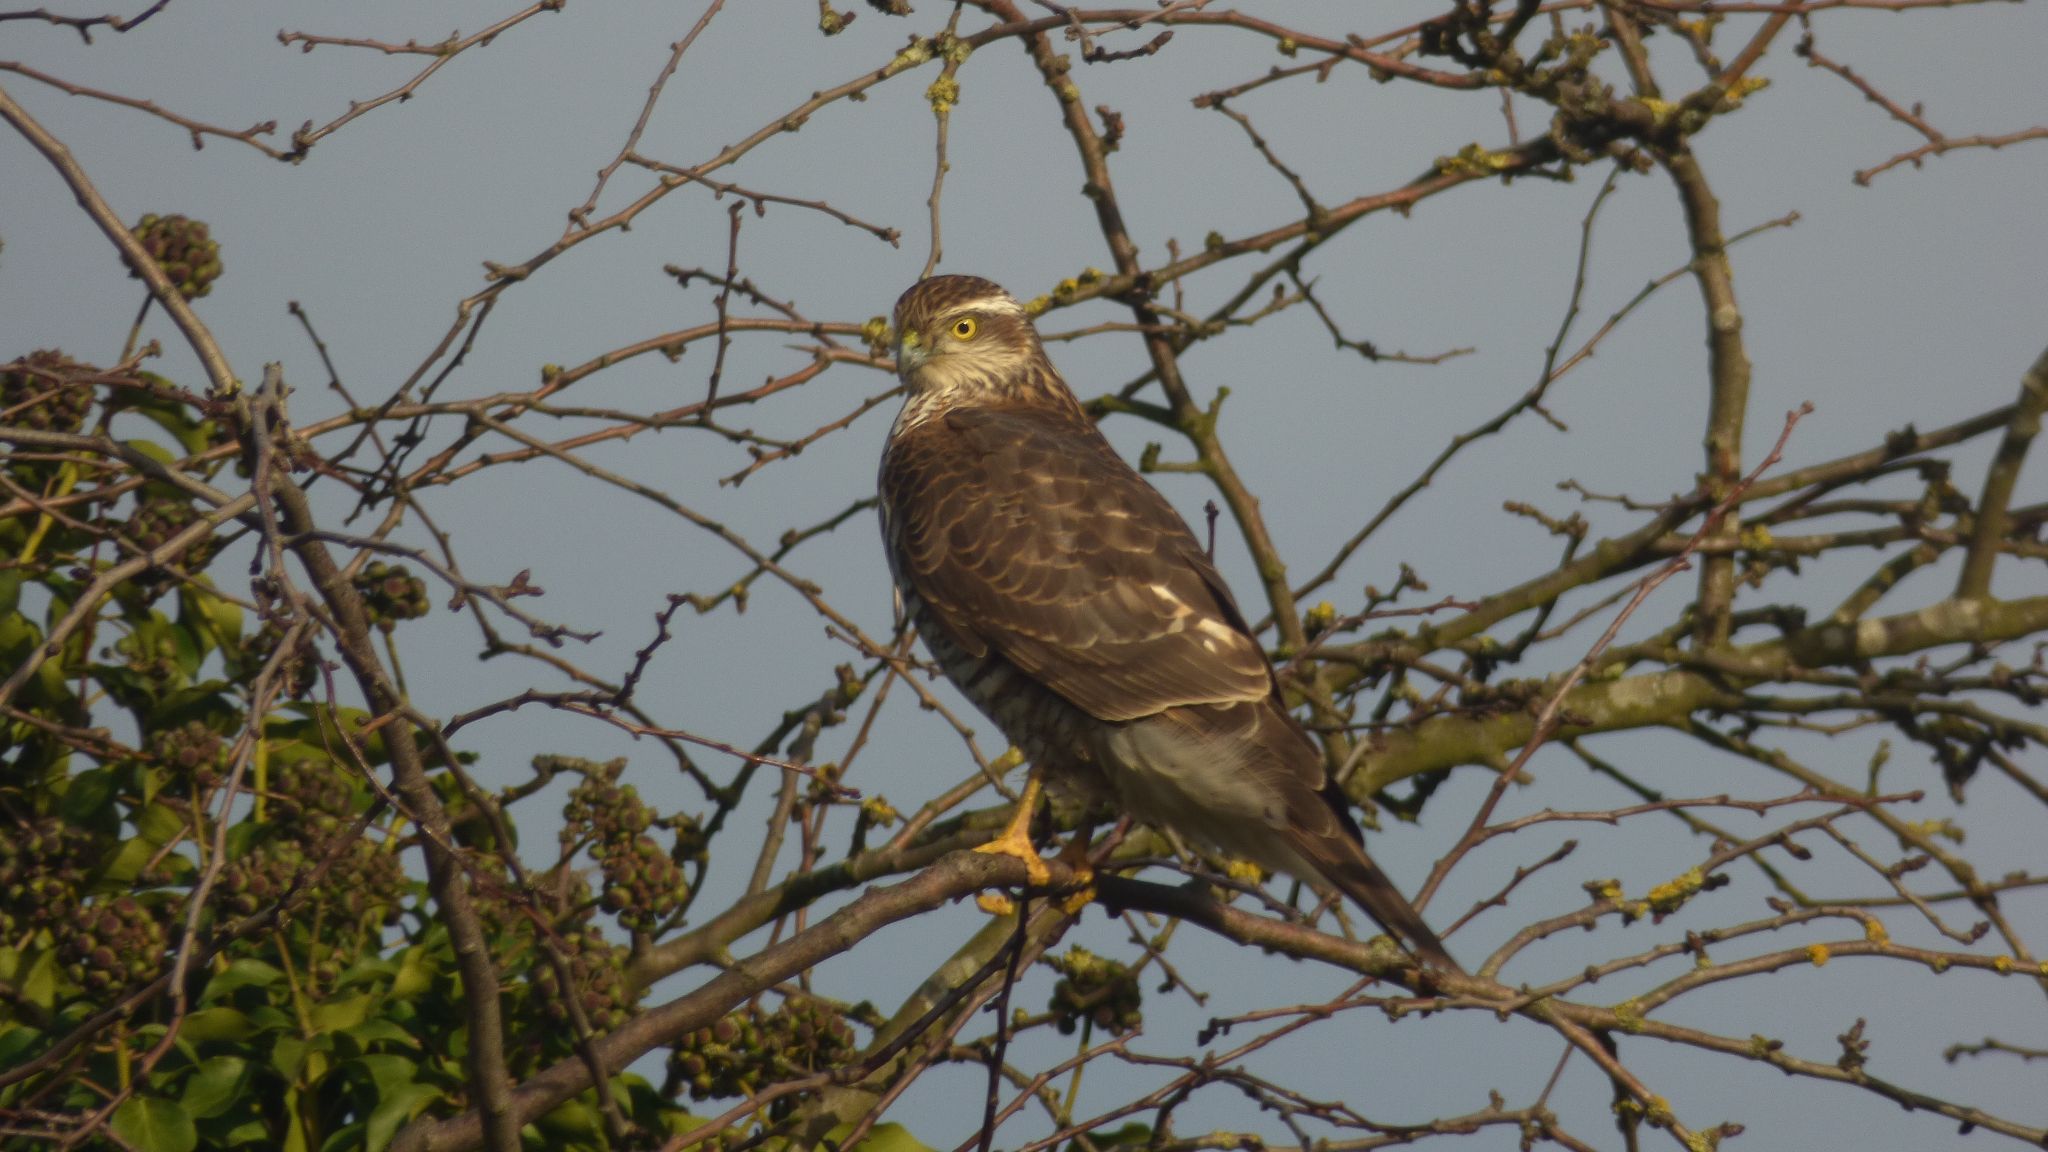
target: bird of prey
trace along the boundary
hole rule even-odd
[[[952,274],[923,280],[900,297],[894,312],[899,374],[909,393],[887,439],[879,474],[883,535],[906,610],[939,667],[1032,761],[1025,794],[1007,831],[985,849],[1021,856],[1037,881],[1047,874],[1026,834],[1043,778],[1106,796],[1136,819],[1322,889],[1340,889],[1423,960],[1456,971],[1441,942],[1364,851],[1360,831],[1308,735],[1287,711],[1271,665],[1205,550],[1170,504],[1115,453],[1051,363],[1025,309],[995,282]]]

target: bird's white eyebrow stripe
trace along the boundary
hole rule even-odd
[[[1015,316],[1025,315],[1022,306],[1012,298],[1006,295],[990,295],[962,302],[947,309],[948,314],[966,311],[980,311]]]

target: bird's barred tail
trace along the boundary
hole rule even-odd
[[[1463,969],[1449,955],[1443,943],[1423,920],[1421,916],[1381,870],[1362,851],[1334,860],[1325,859],[1324,870],[1326,878],[1359,906],[1386,931],[1401,941],[1421,960],[1434,967],[1453,973],[1462,973]]]

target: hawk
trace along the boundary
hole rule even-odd
[[[923,280],[901,296],[894,311],[899,374],[909,394],[890,431],[878,474],[883,534],[904,607],[939,667],[1030,758],[1032,771],[1010,827],[985,849],[1019,855],[1039,878],[1045,871],[1026,834],[1045,776],[1111,797],[1136,819],[1323,889],[1341,890],[1425,961],[1455,971],[1442,943],[1363,849],[1361,833],[1315,746],[1283,702],[1273,668],[1207,553],[1172,506],[1114,451],[1051,363],[1025,309],[993,281],[951,274]]]

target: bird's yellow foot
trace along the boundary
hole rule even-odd
[[[1060,905],[1062,911],[1069,915],[1076,915],[1095,898],[1094,872],[1084,864],[1074,870],[1079,886],[1061,898]]]
[[[1073,872],[1077,886],[1060,899],[1060,907],[1067,915],[1075,915],[1095,898],[1094,874],[1090,860],[1089,830],[1085,826],[1061,849],[1056,858]]]
[[[1015,821],[997,838],[977,847],[975,851],[988,854],[1013,856],[1023,861],[1026,867],[1029,885],[1041,887],[1049,883],[1051,873],[1024,831],[1029,819],[1028,812],[1022,821]]]
[[[1025,863],[1029,885],[1042,887],[1050,881],[1050,872],[1029,837],[1028,832],[1042,792],[1040,780],[1035,766],[1028,776],[1023,793],[1018,800],[1009,823],[997,837],[974,849],[978,852],[1016,857]]]
[[[1261,866],[1250,861],[1232,857],[1223,861],[1224,874],[1234,879],[1254,883],[1262,882],[1265,878],[1265,871]]]

